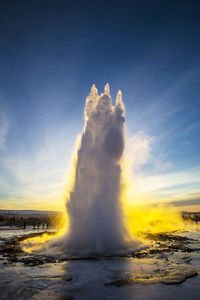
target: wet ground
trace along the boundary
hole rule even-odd
[[[29,299],[33,300],[40,299],[117,299],[149,300],[182,299],[190,299],[195,300],[200,299],[200,232],[179,232],[168,234],[149,234],[145,236],[150,242],[149,248],[131,254],[125,257],[107,257],[101,258],[93,257],[74,259],[67,258],[63,260],[37,254],[32,254],[24,253],[21,249],[20,244],[24,239],[42,234],[42,232],[37,231],[7,231],[7,235],[4,231],[0,231],[0,299]]]

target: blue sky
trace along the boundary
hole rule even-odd
[[[145,194],[147,198],[174,201],[183,204],[188,208],[200,209],[200,117],[200,41],[199,37],[200,23],[200,4],[196,1],[108,1],[78,1],[69,4],[68,1],[7,1],[0,4],[0,182],[0,208],[22,208],[61,209],[70,160],[77,136],[83,128],[83,114],[84,102],[93,82],[101,92],[106,82],[110,82],[111,92],[114,99],[119,87],[122,91],[126,109],[126,121],[128,134],[127,147],[134,158],[132,174],[133,183],[132,200],[136,199],[139,193]]]

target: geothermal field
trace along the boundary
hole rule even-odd
[[[66,211],[63,215],[64,222],[54,222],[62,217],[40,215],[36,218],[23,216],[18,223],[0,227],[0,299],[36,299],[131,299],[135,300],[180,299],[200,300],[200,239],[199,214],[179,213],[171,207],[142,207],[135,209],[126,203],[126,192],[124,158],[124,149],[126,145],[125,111],[121,91],[117,94],[115,103],[113,106],[108,83],[100,96],[94,84],[86,101],[84,113],[85,117],[85,125],[74,154],[74,162],[71,178],[71,182],[67,190]]]

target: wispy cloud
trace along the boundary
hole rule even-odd
[[[200,187],[200,168],[185,169],[178,172],[173,172],[151,176],[142,176],[142,174],[133,177],[134,184],[137,188],[137,192],[157,195],[157,197],[165,199],[171,199],[183,196],[195,190],[199,191]],[[134,189],[133,192],[134,194]]]
[[[9,127],[9,123],[7,118],[5,114],[1,109],[0,107],[0,149],[4,148],[6,140],[6,135]]]
[[[157,158],[155,158],[155,162],[154,163],[158,170],[164,171],[172,168],[172,163],[168,161],[166,161],[165,156],[164,154],[159,154],[159,157]]]
[[[161,201],[168,200],[170,201],[184,199],[185,196],[189,202],[188,195],[194,192],[199,192],[200,188],[200,168],[198,167],[183,168],[178,171],[175,171],[174,167],[170,161],[166,160],[166,156],[161,153],[157,153],[153,152],[153,148],[158,141],[157,137],[151,137],[140,131],[130,138],[127,146],[129,169],[129,176],[132,176],[131,185],[128,194],[130,201],[150,201]],[[150,167],[150,172],[146,170]]]
[[[191,86],[189,85],[194,82],[198,82],[200,77],[199,58],[197,64],[184,72],[178,76],[176,80],[175,79],[171,85],[166,85],[166,87],[158,93],[155,92],[155,96],[146,103],[139,114],[137,110],[132,112],[132,116],[135,118],[130,120],[134,124],[135,128],[141,129],[146,132],[154,131],[162,127],[162,132],[160,132],[160,136],[157,136],[157,138],[165,138],[166,134],[168,137],[172,136],[172,138],[176,135],[178,130],[182,128],[182,122],[174,122],[168,123],[167,128],[163,128],[164,123],[174,117],[181,112],[184,111],[187,106],[187,101],[185,102],[182,94],[184,89]],[[135,101],[138,101],[142,95],[139,93],[134,96]],[[187,109],[188,114],[192,114],[192,110],[188,111]],[[183,101],[176,101],[181,98]],[[197,108],[195,107],[194,112]],[[140,72],[140,70],[137,71]]]
[[[66,183],[65,182],[66,171],[69,166],[70,156],[69,156],[73,149],[73,145],[70,144],[67,131],[63,130],[62,132],[52,132],[50,136],[46,135],[44,139],[39,141],[37,147],[34,147],[34,151],[27,153],[21,152],[13,153],[2,158],[0,157],[1,172],[0,173],[0,198],[5,200],[3,202],[13,203],[17,206],[22,208],[31,206],[37,208],[46,207],[50,209],[61,209],[64,202],[64,195]]]
[[[190,198],[185,200],[181,200],[173,201],[172,204],[176,206],[182,206],[180,207],[187,206],[200,206],[200,197],[195,199],[190,199]]]

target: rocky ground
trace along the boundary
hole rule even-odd
[[[131,254],[126,256],[116,257],[105,257],[101,258],[97,257],[71,258],[60,259],[37,254],[29,254],[22,251],[20,244],[24,239],[43,234],[43,232],[16,235],[8,238],[4,237],[0,239],[0,299],[46,299],[137,299],[155,299],[190,299],[191,296],[193,300],[200,300],[200,231],[194,232],[180,232],[164,234],[146,234],[146,238],[150,244],[148,248]]]

